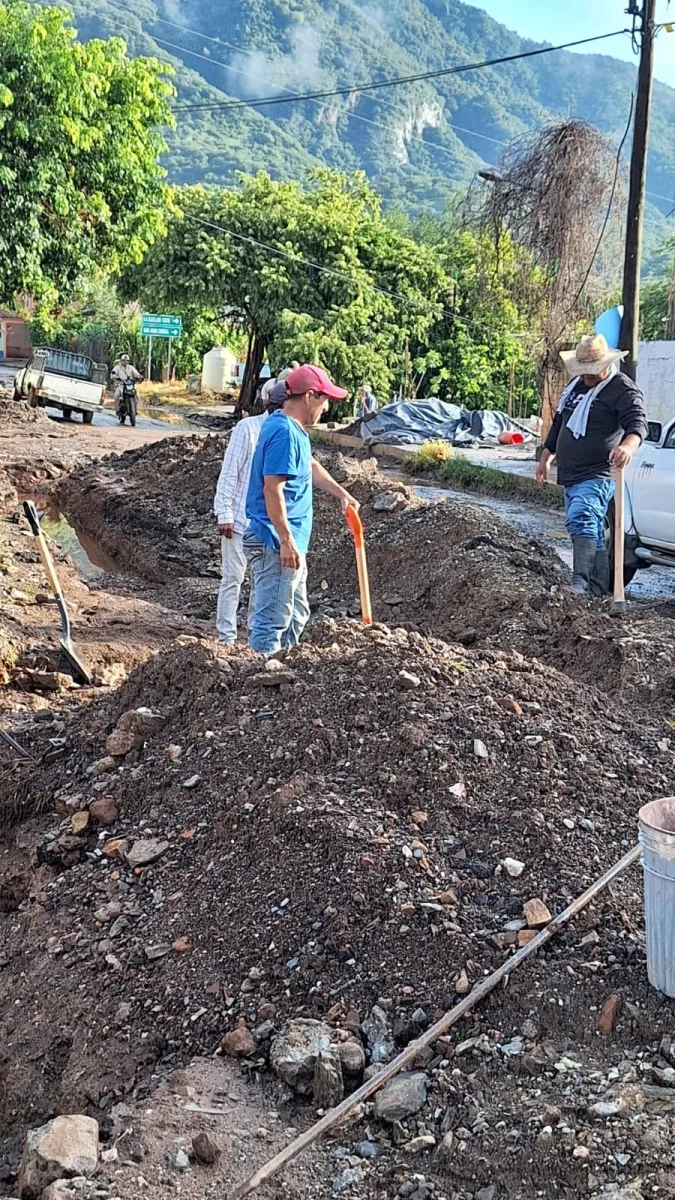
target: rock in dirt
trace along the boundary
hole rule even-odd
[[[419,676],[404,669],[399,672],[398,677],[398,681],[399,687],[403,690],[414,690],[419,688],[421,682]]]
[[[91,774],[92,778],[99,776],[103,774],[108,774],[116,770],[118,765],[115,758],[109,755],[94,762],[91,768]]]
[[[365,1068],[366,1063],[365,1052],[361,1043],[354,1038],[351,1038],[339,1045],[339,1054],[343,1072],[348,1075],[355,1076],[359,1076]]]
[[[372,1063],[383,1063],[389,1061],[394,1049],[394,1044],[385,1012],[376,1004],[362,1024],[362,1031],[369,1049]]]
[[[312,1088],[314,1103],[317,1108],[330,1109],[339,1103],[344,1095],[344,1086],[340,1056],[337,1046],[331,1045],[327,1048],[319,1051],[314,1071]]]
[[[116,730],[106,738],[106,749],[108,755],[117,758],[124,757],[134,749],[138,748],[142,743],[142,738],[132,730]]]
[[[283,1030],[272,1042],[270,1052],[270,1065],[281,1080],[303,1095],[312,1095],[315,1066],[320,1052],[330,1047],[332,1034],[331,1027],[322,1022],[311,1019],[300,1018],[288,1021]]]
[[[117,723],[116,727],[117,731],[132,731],[143,738],[160,731],[164,724],[164,718],[160,713],[144,706],[133,710],[129,710],[122,714]]]
[[[402,1074],[392,1080],[376,1095],[374,1105],[374,1114],[378,1119],[391,1123],[404,1120],[419,1111],[426,1101],[427,1091],[427,1077],[420,1072],[412,1074]]]
[[[223,1036],[221,1043],[221,1048],[224,1054],[236,1058],[247,1058],[255,1054],[257,1047],[252,1034],[246,1025],[244,1018],[240,1018],[237,1027]]]
[[[529,929],[538,929],[543,928],[550,923],[552,919],[552,915],[544,902],[538,898],[534,898],[525,902],[523,906],[523,913]]]
[[[407,501],[406,496],[403,492],[395,491],[383,491],[377,495],[373,501],[373,511],[391,513],[396,512],[406,507]]]
[[[525,864],[519,860],[508,857],[502,860],[502,865],[511,878],[518,878],[524,870]]]
[[[156,838],[136,839],[126,856],[128,865],[133,868],[147,866],[159,860],[169,848],[168,841]]]
[[[206,1131],[202,1131],[193,1137],[192,1142],[193,1151],[197,1159],[205,1165],[210,1166],[215,1164],[221,1156],[221,1148],[210,1136]]]
[[[113,825],[119,818],[119,810],[117,805],[113,798],[106,796],[92,802],[89,809],[92,820],[101,825]]]
[[[614,993],[607,998],[603,1004],[598,1024],[599,1031],[609,1037],[613,1031],[614,1024],[620,1008],[622,999],[620,993]]]
[[[80,1176],[88,1178],[93,1175],[97,1168],[99,1130],[97,1120],[83,1115],[58,1116],[42,1127],[27,1132],[19,1176],[19,1189],[21,1197],[33,1200],[55,1180]]]
[[[455,989],[457,994],[461,996],[467,995],[470,990],[470,985],[467,973],[465,969],[462,969],[455,983]]]

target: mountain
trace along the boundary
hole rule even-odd
[[[168,170],[172,181],[232,184],[237,172],[266,168],[274,177],[298,177],[320,162],[344,170],[363,169],[385,198],[411,209],[442,209],[448,198],[483,166],[497,162],[507,140],[553,121],[575,116],[594,123],[618,144],[626,125],[635,78],[634,66],[601,53],[558,52],[452,76],[328,100],[230,110],[186,109],[188,105],[326,89],[395,76],[405,76],[534,49],[535,44],[519,37],[478,9],[456,0],[134,0],[70,0],[81,37],[123,35],[132,54],[154,54],[175,66],[177,128],[169,136]],[[650,240],[667,236],[668,197],[675,196],[675,144],[670,134],[675,120],[675,89],[656,84],[649,166]]]

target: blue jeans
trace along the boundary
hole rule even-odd
[[[307,570],[306,557],[302,554],[300,566],[296,571],[282,566],[279,551],[269,549],[250,529],[244,536],[244,547],[251,573],[253,600],[253,610],[249,625],[249,644],[253,650],[266,654],[274,653],[283,647],[297,645],[310,615],[307,595]]]
[[[599,550],[605,549],[604,530],[604,522],[614,491],[614,481],[610,479],[598,478],[585,481],[565,488],[564,492],[566,519],[566,528],[572,539],[579,538],[590,538],[595,540]]]

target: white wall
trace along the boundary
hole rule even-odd
[[[644,395],[647,414],[650,420],[664,424],[675,416],[675,341],[661,341],[657,342],[640,342],[638,356],[637,382]]]

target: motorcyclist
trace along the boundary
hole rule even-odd
[[[136,383],[141,381],[143,377],[131,363],[130,358],[128,354],[123,354],[115,364],[111,373],[111,378],[116,384],[114,393],[115,405],[115,412],[119,416],[119,408],[124,382],[129,381]]]

